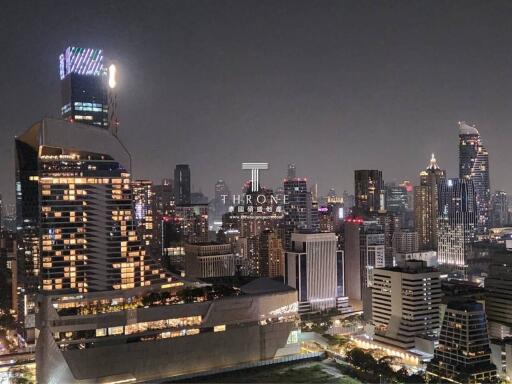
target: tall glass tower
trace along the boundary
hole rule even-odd
[[[459,122],[459,177],[462,179],[468,179],[472,180],[474,185],[478,211],[477,230],[478,234],[483,234],[487,232],[489,228],[490,206],[490,187],[489,164],[489,155],[486,148],[483,146],[479,132],[475,127],[469,125],[464,122]]]

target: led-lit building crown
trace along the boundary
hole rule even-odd
[[[60,80],[64,79],[68,74],[75,73],[82,75],[86,75],[99,76],[105,73],[106,69],[103,62],[103,51],[100,49],[73,47],[68,47],[63,54],[61,54],[59,58],[60,66]]]

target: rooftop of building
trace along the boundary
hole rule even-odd
[[[459,127],[459,135],[479,135],[479,132],[474,125],[472,126],[468,124],[464,121],[461,121],[458,123]]]
[[[403,262],[403,263],[397,266],[384,268],[378,268],[376,269],[383,270],[397,272],[413,274],[418,273],[431,273],[438,272],[437,268],[427,266],[427,262],[423,260],[408,259]]]
[[[292,291],[295,289],[279,281],[267,277],[263,277],[254,280],[242,286],[241,289],[242,293],[247,294],[261,294],[276,293]]]
[[[483,311],[484,309],[482,303],[476,301],[471,299],[460,299],[456,300],[453,300],[448,302],[447,307],[448,309],[452,309],[460,311],[466,311],[470,312]]]

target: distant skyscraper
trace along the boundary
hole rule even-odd
[[[387,183],[385,186],[386,206],[386,210],[393,213],[402,214],[406,212],[409,208],[409,202],[407,190],[406,186],[402,185],[398,185],[395,183]]]
[[[295,179],[296,177],[296,167],[295,163],[290,163],[289,165],[288,163],[287,175],[287,179]]]
[[[189,165],[185,164],[177,164],[174,173],[174,185],[175,205],[184,205],[191,204],[191,181],[190,170]]]
[[[430,382],[448,382],[464,384],[490,382],[496,375],[496,366],[491,363],[490,356],[491,352],[487,330],[487,322],[483,305],[474,301],[459,301],[448,303],[443,319],[439,339],[439,343],[435,350],[434,357],[428,365],[427,370],[427,376]]]
[[[311,192],[307,188],[307,183],[306,179],[294,178],[296,179],[288,179],[284,181],[284,194],[286,198],[286,202],[284,205],[284,219],[285,241],[285,248],[289,249],[291,242],[291,234],[296,230],[308,230],[319,231],[319,222],[318,211],[315,215],[313,211],[315,208]]]
[[[152,244],[155,233],[153,225],[154,221],[153,210],[154,206],[153,197],[154,199],[153,184],[151,180],[136,180],[132,182],[134,206],[135,210],[135,217],[138,233],[141,237],[148,251]]]
[[[478,233],[482,234],[487,232],[489,228],[490,208],[490,184],[489,155],[486,148],[483,146],[479,132],[474,126],[470,126],[464,122],[459,122],[459,177],[472,180],[474,185],[476,199],[478,210],[477,225]]]
[[[429,166],[425,170],[420,173],[420,185],[414,187],[414,202],[415,226],[419,236],[419,248],[422,250],[428,250],[437,249],[437,235],[438,197],[439,184],[445,179],[445,171],[440,169],[433,154],[432,155]]]
[[[385,245],[385,238],[384,229],[374,221],[364,221],[358,218],[347,218],[345,224],[345,291],[349,299],[359,302],[363,306],[366,320],[371,320],[371,289],[373,278],[373,268],[386,268]]]
[[[503,191],[496,191],[493,195],[491,200],[492,204],[491,217],[491,225],[494,227],[501,227],[505,226],[509,224],[509,210],[508,212],[509,201],[507,193]]]
[[[477,222],[477,209],[475,192],[472,179],[444,179],[439,187],[438,216],[438,258],[439,264],[443,264],[447,267],[465,273],[467,265],[467,258],[471,251],[471,245],[475,238],[475,233]]]
[[[337,240],[335,234],[331,233],[292,233],[292,248],[286,252],[285,261],[285,283],[298,291],[299,311],[304,313],[335,308],[342,310],[348,306],[347,299],[344,294],[343,251],[337,250]]]
[[[377,212],[383,208],[384,202],[382,201],[384,184],[383,185],[382,171],[376,170],[355,170],[355,210],[356,214],[366,215],[375,212]]]
[[[260,276],[273,277],[283,276],[284,272],[284,251],[282,241],[275,230],[265,230],[259,234],[259,246],[258,253],[259,265],[258,267]]]
[[[94,125],[104,128],[108,128],[108,88],[107,69],[105,65],[103,53],[102,49],[97,49],[74,47],[68,47],[63,54],[60,55],[60,76],[61,82],[62,104],[61,113],[63,118],[73,121]]]
[[[210,205],[210,209],[211,213],[209,217],[210,219],[210,226],[215,232],[219,230],[222,226],[222,218],[224,214],[228,211],[230,205],[232,204],[230,191],[225,181],[219,178],[215,185],[215,189],[214,198]]]

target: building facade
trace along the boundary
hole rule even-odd
[[[372,322],[375,327],[374,340],[395,346],[405,350],[414,348],[416,336],[424,335],[431,336],[437,336],[439,328],[439,310],[442,294],[441,290],[440,273],[436,270],[427,266],[425,262],[414,260],[407,260],[397,267],[380,269],[374,269],[374,280],[372,290]]]
[[[474,301],[459,301],[448,303],[443,317],[438,346],[435,348],[434,357],[427,367],[427,376],[430,382],[439,383],[449,382],[475,384],[490,381],[497,376],[496,366],[491,363],[489,339],[487,331],[487,320],[482,304]]]
[[[488,151],[483,144],[478,130],[473,126],[468,125],[464,122],[459,122],[459,178],[473,181],[477,208],[477,230],[478,234],[486,234],[489,228],[490,210],[490,180],[489,157]]]
[[[425,170],[420,173],[420,185],[414,187],[414,206],[415,228],[419,236],[419,248],[422,250],[433,250],[437,249],[438,215],[438,200],[439,186],[446,176],[446,172],[438,167],[434,154],[433,153],[429,165]]]
[[[382,171],[378,170],[355,170],[354,176],[355,176],[354,182],[355,188],[355,213],[359,215],[365,215],[385,209],[385,200],[384,185],[382,175]]]
[[[343,310],[348,305],[344,292],[343,252],[338,250],[336,235],[332,233],[293,233],[291,251],[286,251],[285,258],[285,283],[298,291],[299,311],[303,313],[320,311],[332,308]]]
[[[472,248],[472,243],[475,239],[477,222],[477,208],[475,191],[472,179],[448,179],[441,182],[439,193],[438,216],[438,261],[440,265],[452,270],[465,276],[467,265],[467,260]]]

